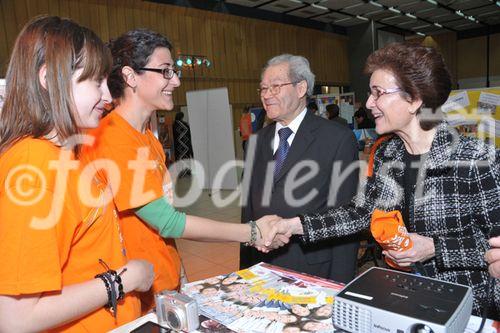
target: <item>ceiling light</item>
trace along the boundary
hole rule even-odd
[[[356,18],[366,21],[369,21],[369,19],[365,17],[358,15],[357,14]]]
[[[384,6],[381,4],[374,1],[369,1],[370,4],[383,8]]]
[[[434,23],[435,26],[440,28],[444,27],[442,25],[438,23]]]
[[[439,4],[434,0],[427,0],[427,2],[437,6]]]
[[[348,18],[344,18],[337,20],[333,21],[336,23],[337,23],[349,20],[352,18],[350,17],[346,17]]]
[[[311,4],[312,7],[324,10],[329,10],[328,8],[323,6],[319,5],[312,3],[314,4]]]
[[[299,0],[289,0],[289,1],[300,4],[303,4],[303,2]]]
[[[498,1],[497,0],[496,5],[500,7],[500,1]]]
[[[475,22],[477,20],[472,16],[467,16],[466,18],[471,21]]]
[[[408,17],[415,19],[417,19],[417,17],[416,16],[411,14],[412,13],[406,13],[405,15]]]
[[[401,11],[393,7],[389,7],[388,9],[393,12],[398,13],[399,13],[400,15]]]
[[[466,17],[465,16],[460,10],[458,10],[454,12],[456,13],[456,14],[462,17]]]
[[[416,34],[424,37],[427,36],[425,34],[420,32],[416,32]]]

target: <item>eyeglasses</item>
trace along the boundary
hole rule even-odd
[[[370,88],[370,92],[368,92],[368,99],[370,96],[374,96],[373,97],[376,102],[381,96],[398,92],[402,92],[403,90],[400,88],[394,88],[382,89],[378,87],[376,87],[371,89]]]
[[[161,73],[165,79],[172,79],[175,73],[180,79],[181,75],[181,71],[179,68],[178,70],[171,68],[165,68],[161,69],[155,68],[148,68],[144,67],[137,70],[141,70],[150,71],[152,72]]]
[[[287,83],[270,85],[269,87],[261,87],[257,89],[257,92],[261,95],[259,96],[264,96],[267,92],[268,90],[272,95],[276,95],[280,93],[281,86],[282,87],[287,85],[296,84],[299,82],[289,82]]]

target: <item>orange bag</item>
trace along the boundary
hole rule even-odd
[[[375,210],[372,215],[370,229],[373,237],[381,246],[385,250],[391,250],[401,252],[410,249],[413,245],[412,241],[404,224],[401,213],[398,211],[393,211],[387,212],[376,209]],[[406,269],[399,266],[388,258],[385,258],[386,263],[393,268]]]

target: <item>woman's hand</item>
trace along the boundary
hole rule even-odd
[[[500,279],[500,236],[489,239],[489,242],[492,248],[486,252],[485,256],[485,260],[489,263],[489,265],[488,269],[491,276],[495,278]]]
[[[134,290],[142,292],[146,291],[150,289],[153,282],[155,276],[152,264],[145,260],[138,259],[134,259],[129,261],[126,265],[116,272],[121,272],[124,268],[128,269],[122,274],[122,279],[124,288],[124,292],[127,293]]]
[[[261,234],[257,236],[257,240],[254,246],[260,251],[266,253],[285,245],[289,242],[290,235],[283,234],[279,234],[277,224],[281,219],[281,217],[274,215],[268,215],[263,217],[256,221],[256,222]]]
[[[408,233],[413,243],[413,247],[405,251],[400,252],[392,250],[383,251],[383,254],[393,261],[398,265],[402,267],[407,267],[414,263],[419,262],[424,262],[429,259],[435,256],[435,251],[434,242],[432,238],[419,235],[415,233]]]

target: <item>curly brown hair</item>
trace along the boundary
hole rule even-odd
[[[370,54],[366,62],[364,72],[369,75],[380,69],[388,71],[392,73],[396,79],[399,87],[404,91],[401,93],[411,100],[422,99],[422,106],[417,112],[420,116],[420,126],[425,130],[431,129],[438,125],[442,120],[442,114],[439,108],[447,99],[451,90],[451,78],[449,72],[441,55],[436,49],[412,43],[392,43]]]

